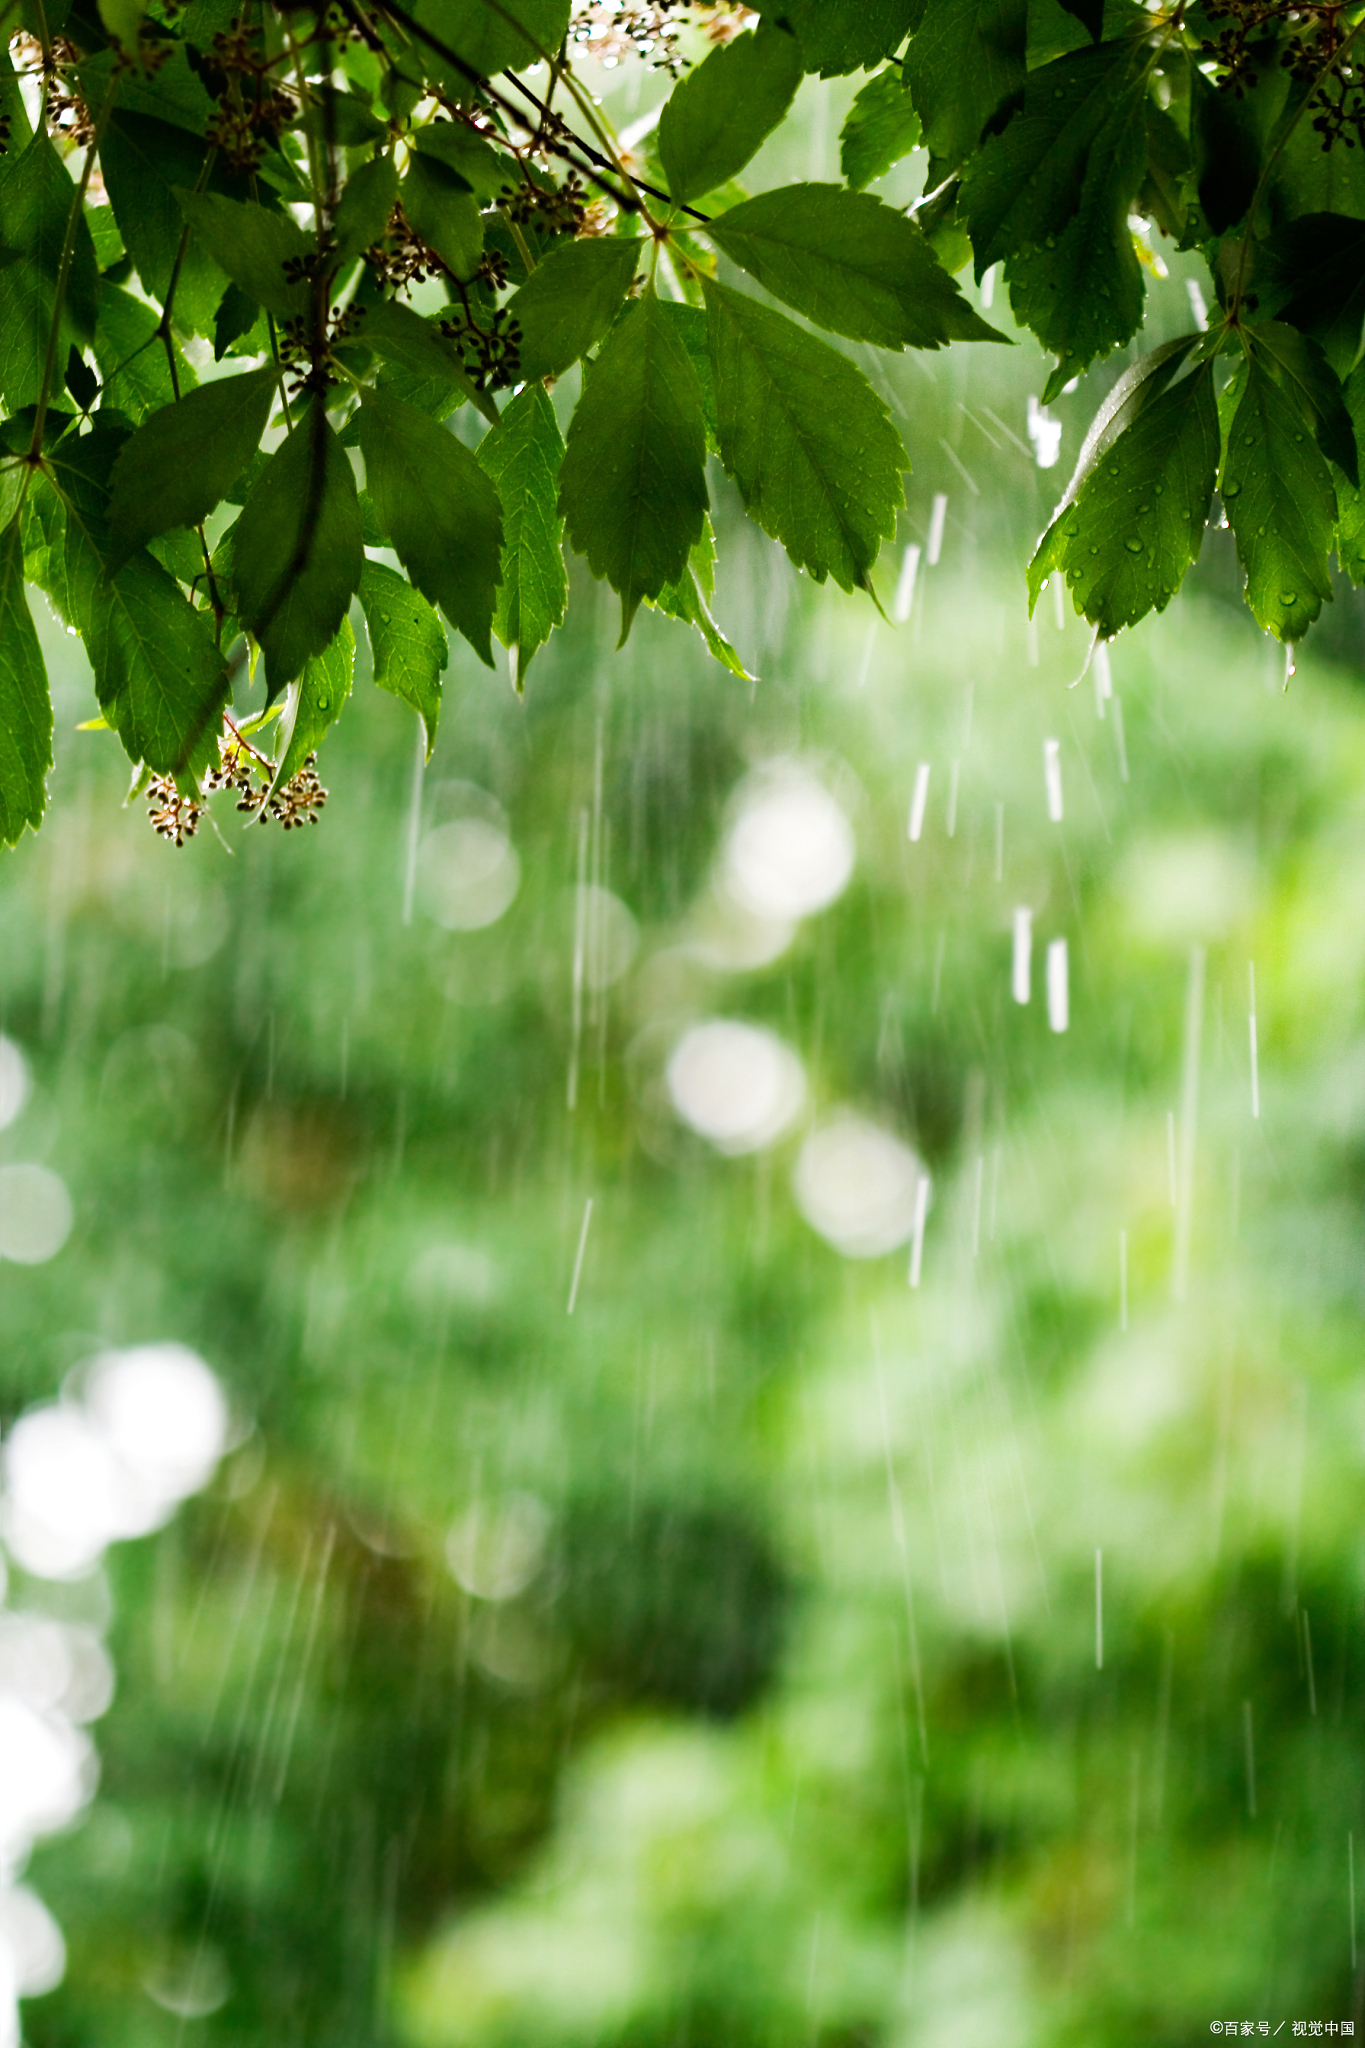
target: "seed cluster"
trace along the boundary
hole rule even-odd
[[[1206,0],[1205,12],[1211,22],[1224,23],[1215,36],[1202,39],[1201,49],[1218,67],[1218,85],[1240,99],[1255,87],[1261,74],[1276,67],[1288,70],[1297,80],[1314,85],[1309,104],[1312,125],[1327,152],[1340,140],[1348,150],[1365,140],[1365,78],[1351,54],[1350,29],[1342,26],[1340,0]]]
[[[286,832],[318,821],[329,794],[318,778],[316,756],[310,752],[299,771],[278,788],[272,788],[277,765],[252,747],[234,728],[218,740],[219,763],[205,776],[201,793],[182,794],[172,777],[154,776],[148,784],[146,794],[150,821],[156,833],[179,848],[196,836],[211,794],[225,789],[236,792],[236,810],[257,818],[261,824],[278,823]]]

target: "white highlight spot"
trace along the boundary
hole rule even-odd
[[[770,1146],[799,1117],[806,1100],[806,1076],[800,1060],[778,1037],[763,1028],[718,1018],[693,1027],[682,1038],[669,1060],[666,1079],[670,1096],[679,1117],[720,1151],[736,1156]]]
[[[467,1594],[494,1603],[513,1599],[525,1590],[540,1569],[550,1525],[549,1512],[536,1497],[518,1492],[499,1502],[476,1502],[456,1523],[446,1539],[445,1554],[452,1575]]]
[[[1094,686],[1097,718],[1105,718],[1105,705],[1113,697],[1112,673],[1108,645],[1103,639],[1097,639],[1092,652],[1091,663]]]
[[[1249,962],[1249,1042],[1250,1064],[1251,1102],[1253,1119],[1259,1119],[1259,1107],[1258,1038],[1254,963]]]
[[[897,1137],[851,1112],[843,1109],[814,1131],[802,1147],[794,1177],[795,1198],[808,1223],[845,1257],[876,1258],[910,1241],[915,1231],[919,1194],[924,1173],[916,1154]]]
[[[925,1228],[931,1191],[931,1181],[928,1173],[921,1173],[916,1186],[911,1251],[909,1270],[909,1284],[912,1289],[918,1289],[921,1276]]]
[[[0,1035],[0,1129],[8,1128],[18,1117],[28,1099],[31,1084],[26,1061],[18,1045],[7,1036]]]
[[[0,1167],[0,1258],[34,1266],[48,1261],[61,1250],[71,1231],[74,1218],[70,1196],[63,1179],[45,1167],[29,1164],[17,1164]]]
[[[428,832],[418,851],[416,887],[419,904],[427,916],[446,930],[479,930],[498,922],[514,900],[520,884],[520,862],[505,830],[491,818],[462,817]]]
[[[1046,966],[1047,1004],[1049,1025],[1054,1034],[1067,1031],[1069,1020],[1068,957],[1067,940],[1060,938],[1050,942],[1047,949]]]
[[[1048,409],[1040,404],[1036,396],[1029,395],[1027,414],[1027,433],[1033,445],[1038,468],[1054,467],[1059,458],[1063,424],[1054,418]]]
[[[948,501],[945,493],[935,493],[932,502],[925,557],[927,566],[932,567],[938,564],[942,549]]]
[[[1063,819],[1063,794],[1059,739],[1046,737],[1043,742],[1043,763],[1048,815],[1051,822],[1060,823]]]
[[[909,619],[913,607],[918,571],[922,553],[920,545],[913,542],[905,548],[893,602],[893,621],[898,624],[903,624]]]
[[[1012,969],[1011,984],[1014,1002],[1025,1006],[1030,1001],[1032,938],[1032,912],[1029,908],[1021,906],[1015,909],[1013,916]]]
[[[776,762],[751,779],[742,793],[738,814],[725,845],[722,870],[731,894],[757,917],[787,922],[811,915],[833,903],[848,885],[855,864],[856,850],[851,823],[833,796],[810,771],[793,762]]]
[[[1196,326],[1202,330],[1207,329],[1208,315],[1206,303],[1197,280],[1189,277],[1186,281],[1186,287],[1191,313]]]
[[[921,762],[917,769],[908,822],[908,837],[911,842],[918,842],[922,833],[927,801],[931,769],[929,762]]]

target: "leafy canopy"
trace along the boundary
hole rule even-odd
[[[361,621],[375,683],[414,709],[434,745],[452,628],[490,665],[494,637],[509,650],[516,687],[567,613],[565,542],[619,595],[624,638],[641,603],[686,623],[737,676],[744,668],[714,617],[710,461],[730,475],[751,515],[812,578],[867,592],[904,500],[905,448],[855,348],[897,351],[1001,341],[953,272],[1001,265],[1013,315],[1056,358],[1044,399],[1141,333],[1145,283],[1134,215],[1209,266],[1212,323],[1137,359],[1108,395],[1029,571],[1031,599],[1054,573],[1106,636],[1169,604],[1194,559],[1219,490],[1259,624],[1292,644],[1332,596],[1331,560],[1365,581],[1362,330],[1365,319],[1365,5],[1191,0],[712,0],[631,12],[631,36],[673,79],[646,154],[624,152],[574,66],[602,13],[572,0],[11,0],[0,100],[0,838],[40,824],[51,763],[52,708],[27,582],[85,639],[101,715],[133,758],[159,832],[183,844],[213,790],[232,787],[249,813],[293,825],[318,815],[316,750],[348,699]],[[803,78],[861,75],[839,149],[844,183],[744,187],[760,148],[790,117]],[[922,199],[896,208],[867,189],[918,148],[927,166]],[[270,710],[244,730],[232,716],[234,693],[260,666]]]

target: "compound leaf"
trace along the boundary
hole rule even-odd
[[[1253,353],[1260,352],[1278,381],[1297,397],[1324,454],[1341,468],[1353,486],[1360,482],[1354,426],[1344,402],[1340,381],[1318,344],[1282,322],[1268,322],[1248,331]]]
[[[39,396],[50,335],[62,251],[72,210],[79,203],[76,187],[46,134],[40,131],[21,153],[0,158],[0,240],[5,256],[0,293],[0,390],[13,410],[36,401]],[[100,277],[93,243],[83,210],[78,220],[65,293],[57,362],[65,363],[70,346],[93,340]]]
[[[764,23],[757,32],[747,32],[717,48],[675,88],[664,106],[658,129],[659,154],[675,204],[702,197],[733,179],[786,114],[802,77],[802,56],[796,40],[784,30]]]
[[[453,65],[441,51],[425,50],[426,64],[449,79],[458,96],[467,98],[471,90],[470,71],[485,79],[505,69],[519,68],[543,59],[553,60],[569,26],[572,0],[499,0],[496,6],[486,0],[424,0],[413,10],[420,24],[461,62]]]
[[[159,322],[156,313],[144,301],[105,280],[103,284],[94,347],[103,382],[103,404],[140,424],[150,412],[176,401],[165,349],[158,337]],[[196,388],[197,380],[192,367],[173,342],[182,396]]]
[[[876,73],[857,93],[841,130],[841,167],[846,183],[856,191],[864,188],[882,176],[916,146],[921,139],[921,124],[901,68],[892,66]]]
[[[426,756],[429,761],[435,744],[441,701],[441,677],[449,661],[448,633],[437,612],[404,577],[385,565],[367,560],[362,570],[358,594],[366,622],[372,652],[373,676],[376,685],[412,705],[422,719],[426,736]]]
[[[622,306],[638,265],[642,245],[635,237],[571,239],[551,251],[511,299],[508,311],[521,326],[520,363],[522,376],[528,380],[561,375],[603,337]]]
[[[969,305],[913,220],[874,197],[835,185],[799,184],[772,191],[737,206],[710,223],[709,234],[721,249],[772,293],[825,329],[890,348],[939,348],[954,339],[1003,340]]]
[[[1200,549],[1217,472],[1219,435],[1211,364],[1204,363],[1183,381],[1160,388],[1108,446],[1043,537],[1029,569],[1030,604],[1035,606],[1044,581],[1056,570],[1063,572],[1077,608],[1106,638],[1135,623],[1151,609],[1164,610]]]
[[[307,659],[329,647],[357,588],[364,555],[355,477],[318,401],[270,459],[249,493],[234,533],[234,565],[239,619],[261,645],[270,700],[298,675]]]
[[[380,240],[389,222],[398,194],[398,177],[392,158],[386,152],[358,166],[346,180],[336,212],[334,226],[338,262],[343,264]]]
[[[1358,585],[1365,582],[1365,488],[1353,486],[1344,475],[1337,478],[1338,523],[1337,544],[1339,561],[1344,572]],[[1365,362],[1348,377],[1344,390],[1344,400],[1356,429],[1358,440],[1365,437]]]
[[[272,366],[239,376],[217,380],[152,413],[122,449],[111,475],[109,568],[113,570],[150,539],[173,528],[198,525],[230,489],[250,461],[268,422],[277,377]]]
[[[590,371],[571,424],[561,471],[559,503],[571,543],[622,597],[622,640],[638,606],[681,575],[708,508],[705,474],[705,427],[701,391],[689,355],[652,291],[629,308],[611,332]]]
[[[861,371],[848,359],[786,318],[728,287],[708,280],[704,286],[722,458],[755,519],[819,582],[830,575],[845,589],[865,587],[881,543],[893,534],[896,510],[903,502],[904,449],[884,406]]]
[[[1252,355],[1245,384],[1230,425],[1221,485],[1222,495],[1247,580],[1246,600],[1261,627],[1287,643],[1299,640],[1332,594],[1329,561],[1337,515],[1336,498],[1326,461],[1307,432],[1300,404]]]
[[[471,280],[483,249],[484,226],[478,201],[463,177],[434,157],[414,152],[402,184],[402,201],[405,214],[422,240],[437,253],[455,277],[464,282]]]
[[[26,827],[39,828],[45,801],[45,777],[52,764],[52,714],[46,670],[24,591],[23,547],[19,520],[13,518],[0,535],[0,838],[13,847]]]
[[[176,187],[194,188],[203,168],[208,145],[201,138],[160,120],[130,113],[120,107],[113,116],[101,144],[100,164],[120,235],[146,292],[164,303],[186,223],[175,195]],[[175,319],[181,327],[199,333],[209,332],[228,280],[201,240],[192,237],[180,262],[175,295]]]
[[[441,609],[487,665],[492,666],[490,635],[499,577],[503,529],[497,491],[470,449],[416,409],[379,391],[364,391],[358,426],[369,488],[381,526],[418,589]]]
[[[484,436],[477,457],[497,488],[503,511],[502,575],[492,627],[500,642],[514,653],[514,679],[520,691],[532,656],[564,619],[569,591],[562,553],[563,521],[558,512],[557,491],[564,446],[551,401],[542,386],[530,382],[506,408],[498,431]]]

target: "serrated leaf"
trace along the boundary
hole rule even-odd
[[[305,661],[324,650],[335,637],[357,587],[364,557],[355,477],[318,401],[271,458],[248,496],[235,530],[234,575],[240,620],[261,645],[270,700],[300,673]]]
[[[557,493],[564,446],[551,401],[541,385],[530,383],[506,407],[499,430],[482,438],[477,458],[496,486],[502,507],[504,534],[500,583],[492,627],[500,642],[514,652],[514,679],[520,692],[532,657],[565,617],[568,589],[562,553],[563,521],[558,512]]]
[[[1093,151],[1100,185],[1107,166],[1095,145],[1103,130],[1115,134],[1115,119],[1146,107],[1132,44],[1112,43],[1070,53],[1030,74],[1021,111],[1000,133],[989,136],[963,170],[961,203],[973,240],[978,281],[993,263],[1060,235],[1081,207]]]
[[[449,661],[448,633],[438,614],[402,575],[382,564],[366,560],[358,590],[372,651],[373,677],[376,685],[410,704],[422,718],[426,739],[426,757],[429,762],[435,744],[441,701],[441,677]]]
[[[423,0],[413,11],[421,25],[482,78],[555,57],[569,25],[572,0],[502,0],[494,7],[485,0]],[[449,80],[458,97],[468,98],[472,87],[466,70],[452,65],[430,48],[422,49],[426,66]]]
[[[1099,43],[1103,34],[1104,0],[1058,0],[1063,9],[1081,23],[1094,43]]]
[[[638,266],[642,246],[635,238],[585,238],[564,242],[542,260],[509,302],[509,313],[521,326],[520,360],[522,377],[533,379],[561,375],[604,336],[621,307]]]
[[[931,184],[969,160],[1000,106],[1023,88],[1026,76],[1027,0],[929,0],[922,19],[911,38],[905,61],[905,76],[933,163]]]
[[[1073,499],[1065,505],[1042,540],[1028,571],[1031,610],[1049,574],[1061,570],[1078,609],[1107,638],[1170,602],[1200,550],[1217,473],[1219,438],[1211,365],[1206,362],[1182,381],[1159,390],[1104,452]]]
[[[280,788],[304,767],[307,757],[314,753],[340,714],[352,689],[355,649],[354,635],[348,619],[343,618],[331,642],[319,654],[311,655],[290,687],[280,718],[279,742],[281,751],[272,788]]]
[[[391,155],[384,153],[358,166],[347,179],[335,212],[334,225],[338,264],[344,264],[380,240],[389,222],[398,193],[397,173]]]
[[[290,282],[285,266],[306,262],[316,251],[316,243],[288,214],[214,193],[178,189],[174,194],[182,214],[215,263],[246,294],[281,319],[300,318],[307,312],[310,294],[306,282]]]
[[[403,211],[418,235],[443,261],[456,278],[466,283],[472,278],[482,252],[484,228],[478,200],[461,176],[436,160],[414,152],[401,187]]]
[[[882,176],[915,148],[921,138],[921,125],[901,67],[889,67],[875,74],[857,93],[845,119],[840,137],[842,174],[850,188],[861,190]]]
[[[0,157],[0,241],[6,258],[0,276],[0,391],[12,410],[38,401],[56,302],[56,286],[68,224],[79,202],[78,191],[47,135],[40,132],[21,153]],[[65,294],[56,362],[65,363],[69,347],[93,340],[100,280],[93,243],[83,213],[78,220]]]
[[[885,407],[855,364],[784,317],[728,287],[708,280],[704,285],[722,459],[755,519],[819,582],[831,575],[842,588],[865,587],[882,541],[893,535],[907,457]]]
[[[495,426],[500,416],[491,398],[474,387],[453,344],[441,334],[438,327],[408,306],[388,299],[369,308],[359,333],[367,346],[415,380],[451,394],[451,403],[436,416],[443,418],[458,404],[469,401]],[[406,398],[409,394],[399,390],[395,395]],[[435,408],[423,405],[421,409],[434,412]]]
[[[665,588],[654,603],[659,611],[695,628],[715,660],[739,679],[753,682],[738,654],[718,626],[710,610],[708,601],[714,590],[715,551],[714,537],[708,516],[700,539],[694,547],[682,577]]]
[[[1337,549],[1341,569],[1357,584],[1365,583],[1365,488],[1353,486],[1345,476],[1338,473],[1335,477],[1338,512]],[[1346,381],[1343,397],[1356,430],[1358,443],[1365,439],[1365,363],[1361,363]]]
[[[449,431],[434,429],[427,416],[381,392],[367,389],[363,394],[358,427],[369,489],[380,523],[416,587],[441,609],[489,667],[493,665],[490,636],[499,575],[503,530],[497,491],[473,453]]]
[[[113,578],[106,575],[108,476],[124,436],[98,426],[89,436],[65,439],[52,454],[54,472],[65,496],[64,580],[57,600],[83,637],[94,674],[98,703],[130,756],[157,773],[193,777],[206,769],[229,683],[209,613],[194,608],[165,569],[143,550],[131,557]]]
[[[639,604],[681,575],[709,504],[705,479],[705,428],[700,390],[690,359],[652,291],[629,308],[610,333],[587,378],[569,430],[561,472],[559,503],[571,544],[621,596],[623,641]]]
[[[672,199],[679,204],[707,195],[734,178],[786,115],[802,76],[802,56],[796,40],[784,30],[764,23],[757,32],[747,32],[716,48],[676,86],[664,106],[658,129],[658,149]]]
[[[659,301],[663,312],[692,362],[701,393],[708,452],[719,454],[719,446],[715,394],[709,347],[707,315],[702,308],[674,302]]]
[[[825,329],[896,350],[907,345],[934,350],[954,339],[1003,340],[972,308],[937,259],[917,224],[871,195],[851,192],[838,185],[798,184],[766,193],[713,220],[707,232],[722,250],[773,294]]]
[[[136,53],[138,36],[144,12],[142,0],[98,0],[98,11],[101,22],[112,38],[125,52]]]
[[[1254,356],[1259,353],[1279,382],[1297,398],[1324,455],[1341,468],[1352,485],[1359,484],[1359,473],[1354,425],[1344,403],[1341,383],[1318,344],[1282,322],[1266,322],[1245,332]]]
[[[763,16],[789,23],[800,43],[804,68],[827,78],[880,64],[900,46],[915,19],[923,0],[757,0],[756,9]]]
[[[427,123],[413,128],[408,137],[411,147],[421,154],[435,158],[460,175],[469,189],[486,202],[496,199],[503,187],[517,179],[516,161],[496,149],[478,133],[462,122],[445,120]]]
[[[120,107],[114,112],[101,143],[100,166],[124,244],[147,294],[164,304],[185,224],[173,188],[193,188],[202,172],[207,147],[202,139],[166,122],[128,113]],[[191,236],[177,272],[175,315],[178,326],[197,333],[209,333],[228,280],[202,243]]]
[[[1283,641],[1298,641],[1332,595],[1329,560],[1337,517],[1336,498],[1327,464],[1308,432],[1297,400],[1271,377],[1253,354],[1247,370],[1244,389],[1231,422],[1220,487],[1246,577],[1246,600],[1261,627]]]
[[[181,401],[154,412],[124,446],[112,472],[109,566],[111,573],[137,548],[172,528],[197,526],[225,495],[250,461],[268,422],[276,381],[273,365],[236,377],[221,379],[186,394]]]
[[[19,522],[12,519],[0,535],[0,838],[11,847],[17,843],[26,825],[37,831],[41,821],[46,796],[45,777],[52,764],[52,714],[46,670],[24,591],[23,546]]]
[[[94,347],[103,383],[103,407],[125,414],[135,424],[140,424],[149,413],[176,399],[165,348],[158,335],[159,321],[155,312],[142,300],[107,282],[103,284]],[[182,396],[197,387],[195,372],[176,344],[172,343]]]
[[[203,138],[214,103],[190,61],[186,41],[180,40],[161,44],[155,66],[126,65],[112,49],[101,49],[82,59],[78,75],[83,96],[92,109],[102,108],[113,86],[117,86],[116,103],[120,116],[150,117],[163,124],[181,127],[196,138]]]

